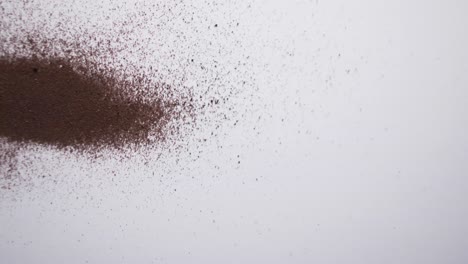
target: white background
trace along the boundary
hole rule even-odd
[[[217,4],[199,1],[180,4],[162,17],[150,17],[150,22],[170,17],[159,38],[161,44],[153,56],[161,60],[159,67],[173,68],[169,57],[163,60],[171,48],[181,56],[194,56],[198,59],[217,57],[228,69],[238,58],[247,62],[237,73],[225,74],[221,82],[230,81],[237,83],[246,78],[251,81],[238,95],[235,107],[239,114],[225,121],[231,124],[240,116],[239,124],[221,127],[222,133],[203,144],[186,143],[190,151],[202,153],[198,159],[184,152],[168,154],[147,164],[153,157],[133,157],[123,163],[106,157],[96,164],[83,157],[69,159],[53,149],[26,150],[18,157],[41,156],[40,161],[28,163],[28,170],[48,171],[48,180],[32,180],[21,189],[3,193],[0,203],[0,263],[420,263],[468,263],[468,257],[468,40],[467,2],[453,0],[411,1],[332,1],[265,1]],[[65,4],[57,19],[76,18],[67,22],[85,25],[99,22],[99,13],[109,14],[131,12],[117,1],[90,8],[87,3]],[[189,31],[189,27],[170,22],[190,13],[195,6],[198,18],[193,27],[207,30]],[[227,33],[236,26],[240,33],[212,35],[207,28],[213,20]],[[229,56],[197,47],[208,40],[213,41],[213,50],[233,48]],[[174,30],[186,36],[185,45],[173,45],[169,41]],[[53,8],[53,2],[43,2],[37,16]],[[142,31],[133,35],[132,39],[157,37]],[[210,125],[207,120],[196,133],[201,137]],[[194,70],[192,83],[206,77]],[[213,89],[237,89],[220,84]],[[230,25],[227,21],[239,21],[239,26]],[[76,11],[80,7],[87,12]]]

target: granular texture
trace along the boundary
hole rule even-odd
[[[166,104],[163,109],[161,101],[156,98],[151,100],[143,100],[144,98],[127,94],[121,89],[116,89],[117,82],[104,76],[79,74],[73,67],[63,60],[27,59],[0,59],[0,136],[19,142],[32,142],[63,147],[69,146],[94,148],[104,145],[118,147],[128,143],[143,143],[147,141],[150,133],[161,138],[161,128],[170,112]]]
[[[186,172],[193,173],[190,168],[206,167],[205,153],[222,150],[222,146],[215,148],[247,114],[247,109],[237,105],[251,105],[254,99],[256,68],[254,52],[246,48],[256,43],[251,37],[251,28],[238,22],[248,11],[244,3],[239,3],[235,9],[232,4],[179,2],[129,1],[83,1],[57,4],[52,1],[26,1],[0,0],[0,187],[35,185],[43,187],[44,182],[71,181],[71,175],[108,178],[115,175],[176,178]]]

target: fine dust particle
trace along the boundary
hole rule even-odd
[[[182,135],[178,133],[180,127],[190,121],[189,117],[194,116],[194,110],[189,98],[180,98],[172,91],[172,87],[165,84],[149,83],[144,77],[130,83],[108,76],[117,76],[112,72],[98,72],[88,66],[76,65],[64,59],[54,59],[33,57],[32,58],[0,57],[0,180],[2,189],[10,189],[20,180],[29,178],[16,170],[20,167],[24,168],[33,156],[18,161],[17,153],[31,145],[53,148],[75,155],[88,154],[98,158],[101,151],[111,152],[118,156],[130,151],[132,153],[142,147],[151,148],[162,146],[170,146],[171,139],[179,140]],[[36,172],[27,172],[32,177]]]
[[[98,147],[102,145],[108,145],[116,147],[126,143],[145,143],[148,139],[150,132],[161,131],[162,120],[167,119],[168,113],[157,100],[152,104],[128,96],[111,86],[114,83],[103,76],[86,77],[75,72],[71,66],[62,61],[56,60],[18,59],[12,61],[0,60],[0,136],[19,142],[31,142],[62,147],[73,146]]]
[[[101,170],[100,175],[112,172],[115,166],[122,166],[117,174],[133,175],[147,173],[169,173],[186,170],[181,161],[195,168],[201,164],[212,145],[222,149],[222,139],[231,134],[232,121],[249,116],[248,107],[254,100],[257,67],[254,63],[255,51],[246,48],[257,43],[248,27],[237,27],[239,18],[245,15],[245,4],[236,4],[239,8],[223,4],[180,2],[141,2],[137,4],[113,2],[103,5],[95,1],[85,4],[75,3],[58,6],[40,1],[0,1],[0,132],[0,185],[12,185],[1,180],[18,179],[22,184],[31,178],[43,177],[60,180],[64,169],[77,171],[77,175],[96,175],[95,170]]]

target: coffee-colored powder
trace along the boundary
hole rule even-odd
[[[114,86],[116,83],[103,76],[80,74],[72,66],[63,60],[27,59],[6,59],[0,60],[0,137],[5,137],[13,141],[29,143],[28,142],[53,145],[59,147],[96,147],[107,145],[118,147],[128,143],[141,143],[147,141],[149,134],[160,131],[167,113],[159,100],[147,100],[126,94]]]

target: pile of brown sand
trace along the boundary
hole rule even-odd
[[[0,60],[0,136],[15,141],[28,143],[32,142],[52,145],[60,147],[74,146],[79,147],[96,147],[107,145],[117,147],[127,143],[143,143],[148,140],[149,132],[158,135],[170,112],[157,98],[149,101],[133,96],[133,98],[121,90],[115,88],[116,82],[103,76],[88,76],[78,73],[64,61],[57,60],[21,59],[13,60]]]

